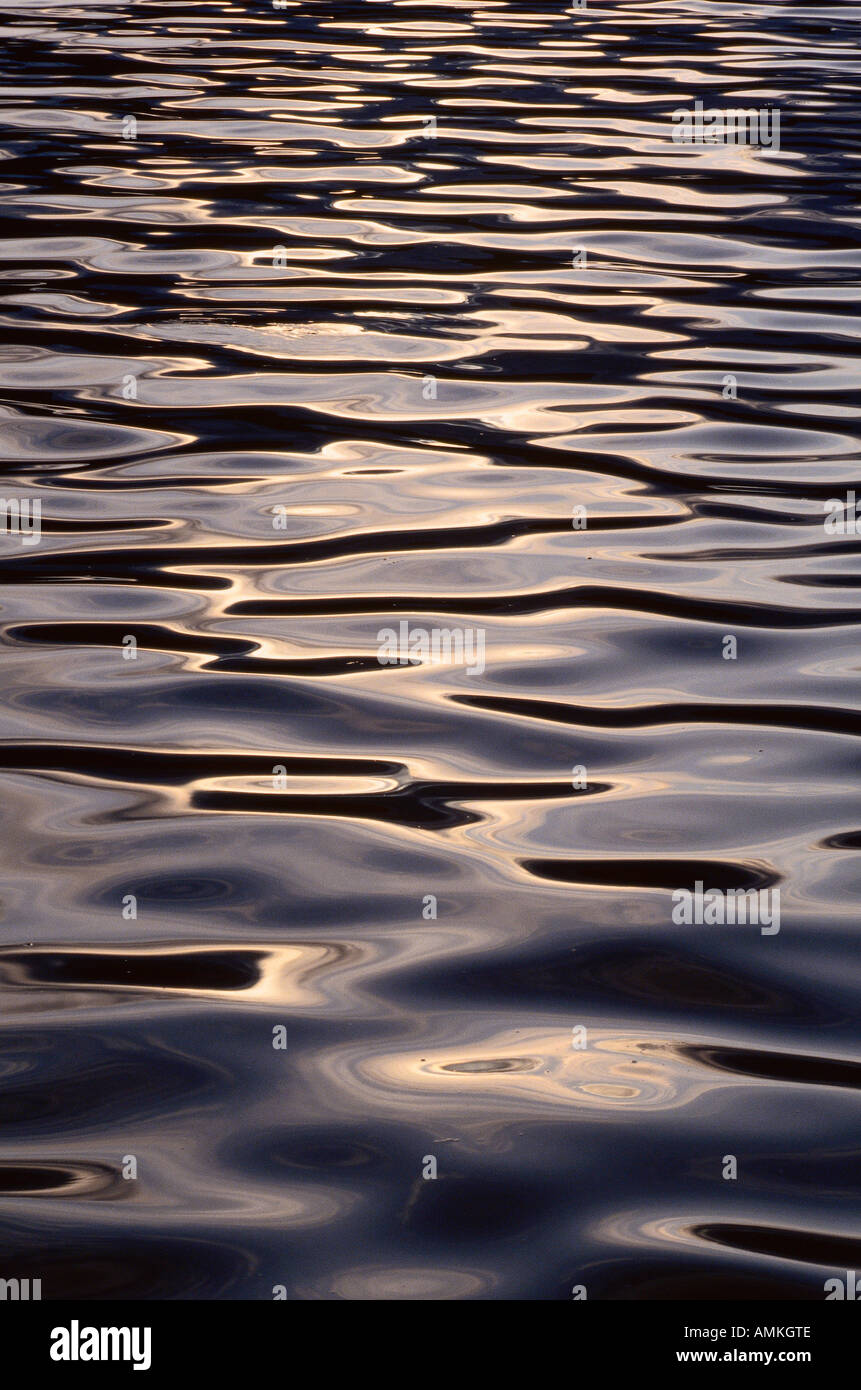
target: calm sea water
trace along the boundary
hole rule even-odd
[[[0,1276],[42,1278],[44,1298],[534,1299],[823,1298],[824,1280],[861,1265],[858,1002],[858,536],[825,510],[860,486],[859,7],[852,4],[590,1],[587,8],[509,2],[47,3],[2,0],[0,449],[3,460],[0,949]],[[772,925],[673,920],[674,892],[754,892]],[[747,143],[684,139],[674,111],[752,110]]]

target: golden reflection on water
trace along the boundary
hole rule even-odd
[[[487,1037],[483,1042],[427,1049],[423,1051],[352,1059],[346,1069],[365,1094],[372,1087],[378,1103],[390,1108],[419,1103],[431,1110],[455,1112],[463,1105],[479,1114],[492,1114],[501,1101],[509,1114],[521,1115],[547,1107],[561,1112],[662,1110],[688,1105],[713,1086],[713,1077],[679,1056],[655,1058],[642,1039],[616,1037],[590,1031],[588,1051],[573,1048],[571,1034],[525,1028]],[[342,1087],[348,1085],[343,1065],[330,1058],[327,1070],[339,1075]]]

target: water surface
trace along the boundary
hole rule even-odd
[[[289,1299],[570,1299],[775,1298],[822,1299],[825,1279],[861,1265],[857,921],[858,537],[826,533],[822,504],[859,484],[859,6],[619,0],[582,9],[502,0],[63,3],[3,0],[0,454],[7,497],[42,500],[40,543],[0,535],[2,850],[0,948],[0,1276],[41,1277],[48,1298]],[[781,931],[673,923],[671,894],[695,885],[781,892]],[[696,102],[780,112],[780,148],[675,143],[672,112]],[[380,665],[378,633],[400,626],[483,634],[485,661]]]

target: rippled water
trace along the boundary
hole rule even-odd
[[[62,4],[3,0],[0,432],[6,497],[41,502],[41,536],[2,535],[2,931],[0,953],[0,1274],[43,1278],[43,1297],[360,1298],[591,1298],[822,1297],[825,1278],[860,1265],[857,926],[859,541],[825,530],[823,504],[859,484],[859,6],[686,0],[563,7],[491,1]],[[696,885],[781,892],[780,929],[673,923],[673,892]],[[780,112],[780,148],[675,142],[672,111],[695,103]],[[380,632],[401,625],[474,642],[472,659],[380,664]]]

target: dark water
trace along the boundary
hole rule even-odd
[[[846,4],[614,3],[581,10],[510,2],[221,4],[5,2],[0,176],[5,207],[0,421],[6,497],[42,501],[41,539],[2,535],[2,915],[0,961],[0,1276],[42,1277],[44,1298],[293,1298],[567,1299],[578,1284],[594,1299],[823,1298],[824,1280],[861,1265],[858,1000],[858,537],[825,531],[823,504],[859,484],[859,7]],[[695,102],[780,112],[780,148],[675,143],[671,113]],[[780,894],[780,930],[672,922],[673,892],[696,885]],[[401,624],[485,640],[485,659],[381,666],[378,632]]]

